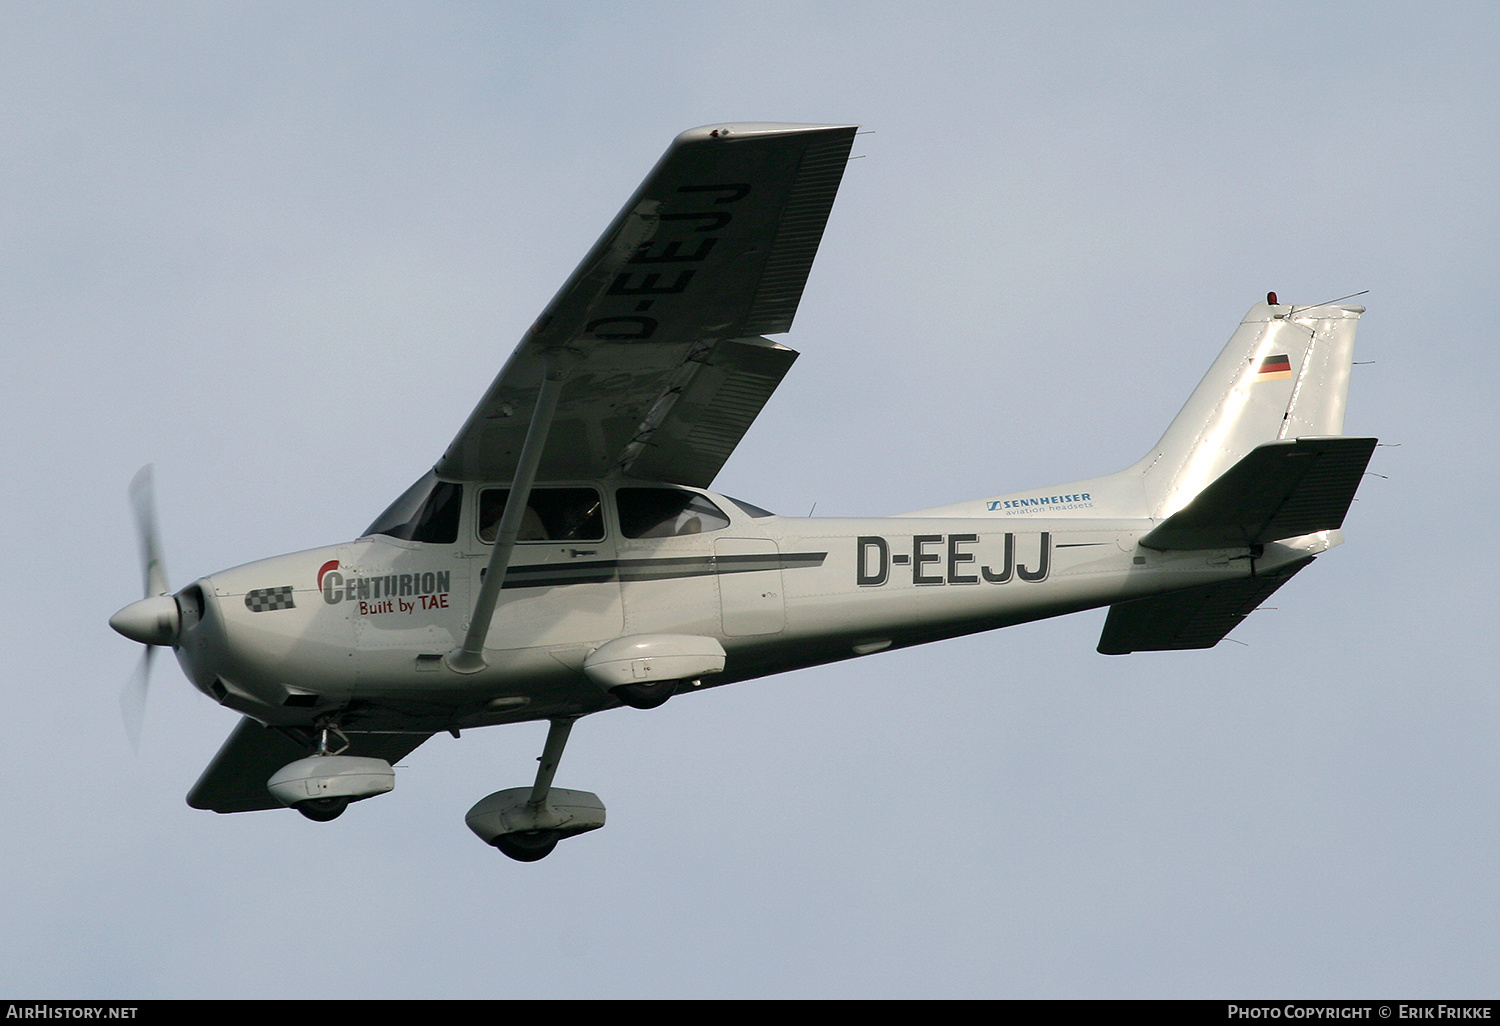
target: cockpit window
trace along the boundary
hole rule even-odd
[[[438,481],[435,472],[429,471],[396,500],[366,531],[366,535],[384,535],[403,540],[443,544],[456,543],[461,509],[462,486],[457,483]]]
[[[665,488],[619,488],[616,493],[622,533],[626,538],[652,538],[671,537],[716,531],[728,526],[730,521],[716,505],[697,493]]]
[[[530,492],[527,507],[523,515],[517,540],[522,542],[551,540],[596,541],[604,539],[604,524],[600,494],[592,488],[536,488]],[[480,496],[479,538],[488,544],[495,541],[510,489],[484,489]]]

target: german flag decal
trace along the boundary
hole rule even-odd
[[[1277,380],[1293,377],[1288,356],[1283,354],[1267,357],[1262,362],[1255,379],[1257,381]]]

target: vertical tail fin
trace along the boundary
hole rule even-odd
[[[1156,445],[1143,459],[1118,473],[907,514],[925,516],[972,515],[976,508],[1003,517],[1169,518],[1256,447],[1275,440],[1342,434],[1355,331],[1363,306],[1327,304],[1310,308],[1267,302],[1253,307]]]
[[[1330,305],[1301,308],[1263,303],[1253,306],[1202,381],[1152,451],[1133,470],[1141,474],[1147,515],[1157,519],[1172,515],[1258,445],[1278,439],[1342,434],[1356,323],[1364,307]]]

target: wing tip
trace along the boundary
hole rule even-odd
[[[714,140],[722,141],[751,138],[791,137],[801,135],[845,131],[852,132],[857,129],[858,125],[781,123],[769,122],[722,122],[689,129],[679,134],[676,140],[677,144]]]

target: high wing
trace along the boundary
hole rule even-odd
[[[568,371],[538,471],[540,479],[598,478],[617,469],[637,477],[707,487],[795,359],[796,352],[760,336],[789,330],[847,161],[856,126],[745,124],[694,129],[681,134],[525,336],[435,468],[439,477],[453,481],[507,481],[514,473],[536,396],[550,362],[564,356]]]

